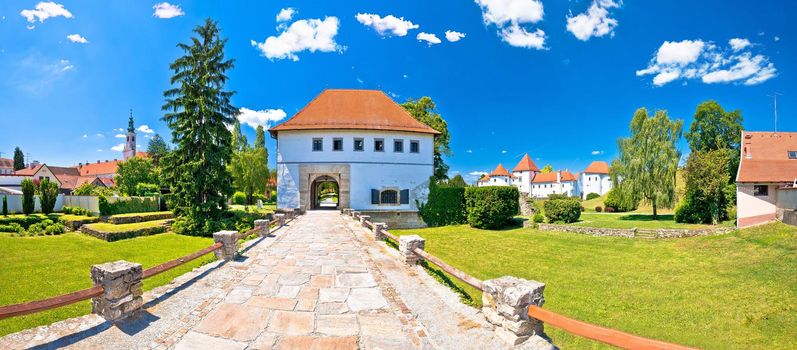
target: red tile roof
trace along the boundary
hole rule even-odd
[[[516,166],[513,170],[513,172],[530,171],[540,172],[539,171],[539,169],[536,165],[531,159],[528,154],[525,154],[524,156]]]
[[[393,100],[381,91],[375,90],[348,90],[328,89],[321,93],[291,118],[269,130],[273,137],[278,131],[296,130],[349,129],[402,131],[432,134],[439,134],[439,132],[418,121]]]
[[[609,174],[609,166],[606,162],[602,161],[593,161],[584,171],[584,173],[597,174]]]
[[[503,164],[498,164],[498,166],[488,175],[492,177],[499,176],[514,177],[507,171],[508,170],[501,165]]]
[[[536,175],[532,181],[534,183],[557,183],[557,172],[552,172],[550,173],[541,173]],[[560,180],[561,182],[572,181],[576,181],[575,175],[568,171],[560,171],[561,176]]]
[[[793,182],[797,177],[797,159],[789,159],[788,151],[797,151],[797,132],[750,132],[744,131],[742,135],[742,146],[741,159],[736,182]]]
[[[33,167],[26,167],[22,169],[15,171],[15,175],[32,176],[41,169],[41,168],[44,164],[43,163],[37,165]]]
[[[111,161],[107,161],[96,163],[91,163],[78,167],[79,175],[84,176],[93,176],[111,174],[115,174],[117,171],[119,160],[115,160]]]
[[[0,159],[0,168],[7,169],[13,169],[13,159],[1,158]]]

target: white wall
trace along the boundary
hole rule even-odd
[[[514,184],[520,191],[527,194],[531,192],[531,182],[533,178],[534,173],[530,171],[520,171],[518,172],[513,172],[513,175],[516,176],[516,180]]]
[[[79,207],[90,211],[95,214],[99,214],[99,197],[95,196],[64,196],[64,205],[72,207]],[[111,200],[109,198],[109,203]]]
[[[752,217],[762,215],[770,214],[774,215],[776,211],[777,195],[777,185],[763,184],[769,186],[768,192],[768,196],[754,196],[754,184],[737,184],[737,217],[740,218]]]
[[[22,213],[22,195],[4,195],[0,195],[0,201],[2,201],[2,197],[6,196],[7,200],[8,208],[8,213]],[[59,194],[56,199],[54,211],[59,211],[63,209],[64,203],[64,194]],[[41,207],[39,197],[38,195],[34,195],[34,212],[41,212]]]
[[[425,202],[428,189],[428,178],[433,175],[433,135],[403,132],[387,132],[363,130],[318,130],[316,131],[282,131],[278,133],[277,166],[278,175],[277,204],[278,208],[301,208],[299,201],[299,167],[303,164],[350,164],[350,208],[362,210],[416,210],[415,199]],[[410,204],[393,206],[371,205],[371,189],[410,189]],[[323,151],[312,151],[313,138],[323,138]],[[354,138],[364,138],[364,151],[353,151]],[[377,137],[384,140],[384,152],[374,152],[374,141]],[[396,138],[403,140],[404,149],[402,153],[394,152],[393,142]],[[343,138],[343,151],[333,151],[333,138]],[[410,140],[419,140],[419,153],[410,153]]]
[[[486,181],[480,182],[479,185],[480,187],[501,186],[512,186],[514,185],[509,178],[510,177],[500,176],[492,176],[491,178]]]
[[[607,174],[602,174],[582,173],[579,180],[579,190],[583,199],[590,193],[596,193],[602,196],[603,195],[609,192],[612,186],[611,177]]]
[[[551,194],[564,194],[568,196],[572,196],[577,194],[578,184],[576,181],[564,181],[560,183],[531,183],[532,190],[531,195],[536,198],[543,198],[547,197]]]

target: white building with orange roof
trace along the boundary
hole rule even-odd
[[[589,193],[595,193],[602,196],[610,191],[613,185],[609,174],[609,164],[603,161],[593,161],[579,176],[580,195],[584,200]]]
[[[498,166],[490,173],[486,175],[478,182],[477,181],[477,186],[483,187],[490,186],[514,186],[517,179],[514,175],[510,174],[508,170],[499,163]]]
[[[527,152],[511,172],[515,177],[514,183],[520,191],[530,196],[532,189],[532,183],[536,175],[540,173],[540,171],[536,164],[531,159]]]
[[[439,132],[418,121],[382,91],[329,89],[321,93],[291,118],[269,130],[271,136],[277,140],[277,209],[295,209],[306,210],[330,208],[351,208],[371,216],[373,221],[383,221],[394,227],[423,226],[417,214],[417,202],[425,203],[428,193],[429,178],[433,175],[434,139]],[[337,202],[321,201],[320,186],[330,181],[338,190]]]
[[[552,194],[560,194],[572,197],[578,195],[578,181],[575,175],[568,171],[556,171],[554,172],[537,174],[532,181],[531,188],[531,196],[537,198],[546,198]]]

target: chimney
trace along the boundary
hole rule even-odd
[[[557,183],[561,182],[561,171],[557,171],[556,175],[557,174],[556,180],[557,178]]]
[[[114,158],[114,162],[118,161],[117,160],[117,158]]]
[[[101,163],[100,162],[100,160],[97,160],[97,164]]]
[[[81,168],[83,165],[83,163],[79,163],[78,166],[78,168]]]

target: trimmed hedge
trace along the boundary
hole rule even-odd
[[[546,201],[544,205],[545,211],[545,215],[549,223],[563,222],[564,223],[570,223],[578,221],[581,213],[581,207],[579,201],[572,199],[555,199]]]
[[[106,216],[118,214],[145,212],[154,212],[159,211],[160,207],[158,199],[146,198],[131,198],[127,200],[121,200],[111,203],[103,196],[99,196],[99,208],[102,216]]]
[[[588,194],[587,193],[586,200],[591,200],[597,198],[601,197],[600,196],[598,193],[592,192]]]
[[[158,226],[133,229],[126,231],[111,232],[96,230],[91,227],[93,225],[82,225],[80,231],[91,236],[110,242],[142,236],[158,234],[166,232],[168,226]]]
[[[512,186],[493,186],[491,187],[469,187],[465,189],[465,194],[467,213],[467,221],[469,225],[476,228],[489,229],[497,229],[506,226],[519,212],[519,192],[517,188]]]
[[[142,222],[159,220],[170,219],[174,218],[173,212],[153,212],[151,213],[139,213],[135,215],[120,214],[109,217],[107,221],[113,224],[124,224]]]
[[[612,212],[627,212],[632,211],[637,209],[639,202],[638,200],[629,199],[623,200],[622,196],[618,189],[612,188],[608,193],[606,198],[604,201],[604,206],[607,207],[607,212],[609,207],[612,208]]]
[[[446,187],[430,186],[430,192],[426,203],[418,203],[420,217],[427,225],[431,227],[451,225],[457,225],[467,223],[467,213],[465,199],[465,188],[461,187]]]

